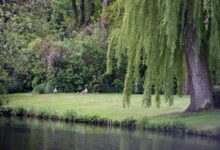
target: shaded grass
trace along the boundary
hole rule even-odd
[[[185,96],[181,98],[175,97],[174,105],[170,106],[162,99],[161,107],[157,109],[156,104],[149,108],[141,107],[142,99],[142,95],[133,95],[131,99],[131,104],[128,109],[122,107],[122,94],[101,94],[97,95],[89,94],[85,95],[73,94],[49,94],[45,95],[25,94],[11,94],[4,97],[10,102],[5,107],[12,109],[12,114],[22,114],[35,115],[39,118],[50,119],[57,118],[62,120],[96,124],[119,126],[123,127],[132,127],[137,126],[141,128],[162,131],[186,133],[185,132],[193,134],[213,136],[220,135],[220,112],[218,111],[203,112],[197,113],[182,113],[187,107],[189,103],[189,97]]]

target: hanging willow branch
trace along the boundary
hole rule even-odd
[[[124,106],[129,105],[132,88],[132,82],[137,87],[140,77],[139,71],[142,60],[147,67],[145,77],[143,103],[146,106],[150,106],[151,102],[152,88],[154,87],[157,106],[159,107],[160,103],[160,93],[163,92],[168,103],[173,104],[173,94],[174,80],[177,81],[178,94],[181,95],[185,69],[184,60],[184,43],[183,39],[185,27],[185,13],[187,10],[187,0],[127,0],[125,4],[125,11],[122,27],[116,31],[113,31],[109,42],[108,61],[107,67],[109,73],[111,70],[111,62],[113,57],[116,57],[120,63],[122,54],[126,54],[128,59],[127,72],[124,88],[124,97],[123,102]],[[193,18],[196,31],[196,48],[198,53],[200,52],[202,43],[205,43],[208,57],[213,59],[209,59],[210,68],[220,70],[219,64],[215,63],[220,60],[220,0],[193,0],[193,10],[194,14]],[[114,37],[118,40],[113,41]]]

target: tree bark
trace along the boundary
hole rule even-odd
[[[193,0],[187,0],[187,8],[185,16],[186,20],[185,27],[185,49],[188,74],[190,90],[190,104],[186,111],[189,112],[195,112],[200,111],[214,107],[213,106],[213,102],[212,98],[211,85],[206,56],[205,48],[204,44],[201,45],[200,52],[196,51],[196,30],[194,25],[192,15],[193,17]]]
[[[81,26],[84,25],[85,21],[85,0],[81,0],[80,8],[81,16],[81,21],[80,22]]]
[[[87,25],[90,21],[92,16],[94,15],[95,11],[95,5],[94,0],[88,0],[88,7],[89,11],[87,19],[86,23],[87,21]]]
[[[78,18],[79,14],[78,16],[78,11],[76,3],[76,0],[72,0],[71,3],[72,1],[72,7],[74,12],[74,16],[76,20],[76,22],[78,22]]]

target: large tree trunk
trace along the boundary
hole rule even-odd
[[[84,25],[85,21],[85,0],[81,0],[80,8],[81,16],[81,22],[80,20],[81,26]]]
[[[193,112],[200,111],[206,109],[212,108],[213,107],[212,96],[210,79],[207,62],[206,54],[205,49],[205,47],[202,43],[200,51],[196,51],[196,29],[195,29],[192,17],[193,15],[193,0],[188,0],[186,15],[185,32],[185,47],[186,59],[188,71],[190,91],[190,104],[186,111],[189,112]]]
[[[76,3],[76,0],[72,0],[72,7],[74,12],[74,16],[76,20],[77,24],[78,22],[78,18],[79,14],[78,16],[78,11]]]
[[[86,23],[87,21],[87,25],[90,21],[92,16],[94,15],[95,11],[95,5],[94,0],[88,0],[88,8],[89,10],[87,19]]]

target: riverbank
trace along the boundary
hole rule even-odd
[[[83,95],[75,94],[49,94],[45,95],[25,94],[11,94],[4,97],[8,103],[1,109],[2,115],[17,116],[25,116],[35,118],[57,120],[69,122],[75,122],[105,126],[125,127],[134,128],[140,128],[165,132],[173,132],[181,134],[190,134],[203,136],[220,137],[220,111],[205,112],[189,114],[187,113],[181,113],[185,110],[189,103],[189,97],[185,96],[181,98],[175,97],[175,101],[174,105],[168,106],[163,99],[160,108],[158,108],[154,105],[148,109],[141,106],[142,95],[133,95],[131,99],[131,104],[129,108],[122,108],[122,94],[100,94],[96,95],[92,94]]]
[[[176,135],[164,133],[151,132],[140,130],[131,130],[116,128],[107,128],[89,125],[75,124],[65,123],[58,121],[58,122],[47,120],[49,121],[44,121],[36,119],[24,118],[15,117],[7,118],[0,117],[0,150],[14,150],[15,148],[21,150],[40,150],[47,149],[54,150],[52,149],[61,150],[69,149],[78,150],[184,150],[188,149],[197,150],[219,150],[220,144],[219,139],[204,138],[192,136],[186,136]]]

